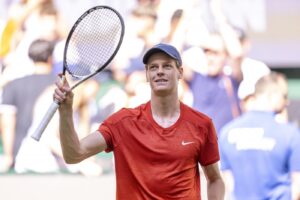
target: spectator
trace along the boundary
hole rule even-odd
[[[272,72],[272,74],[266,75],[259,79],[255,86],[255,91],[251,99],[251,103],[248,111],[238,118],[228,124],[222,129],[219,143],[221,154],[221,168],[224,172],[225,178],[228,188],[228,194],[233,190],[233,199],[242,200],[271,199],[300,199],[300,134],[297,128],[287,123],[280,123],[276,121],[275,114],[281,112],[285,109],[287,102],[287,82],[284,76],[280,73]]]
[[[5,161],[0,163],[3,172],[13,166],[15,156],[17,154],[23,139],[26,135],[32,119],[33,108],[36,100],[43,91],[55,81],[56,77],[51,73],[52,69],[52,54],[55,42],[38,39],[36,40],[30,45],[28,55],[33,60],[35,73],[12,81],[5,85],[3,89],[1,111],[2,119],[1,117],[2,138],[4,149],[4,155]]]
[[[205,67],[199,66],[206,69],[202,70],[202,73],[194,71],[191,75],[186,77],[193,95],[193,107],[197,110],[203,112],[212,118],[215,124],[218,135],[223,125],[224,125],[240,114],[240,106],[237,94],[238,86],[242,76],[241,71],[237,70],[231,75],[224,73],[224,67],[226,66],[226,62],[228,58],[227,50],[222,37],[219,35],[214,34],[209,37],[206,44],[203,44],[204,58],[207,62]]]
[[[55,114],[46,128],[40,141],[38,142],[31,138],[31,136],[36,129],[40,122],[40,120],[44,115],[48,107],[45,107],[45,105],[51,105],[53,100],[52,95],[54,87],[50,86],[42,93],[36,101],[34,106],[32,122],[26,136],[23,140],[21,144],[20,148],[16,156],[14,170],[18,173],[25,173],[29,172],[42,173],[57,173],[63,171],[67,171],[71,173],[80,173],[86,176],[96,176],[101,175],[103,171],[100,164],[96,163],[94,157],[84,161],[78,164],[69,165],[64,163],[62,152],[60,145],[58,133],[58,114]],[[76,104],[73,110],[78,110],[81,104]]]
[[[254,91],[255,82],[261,77],[270,73],[270,68],[266,64],[261,61],[251,58],[248,55],[249,50],[251,47],[251,42],[247,34],[241,29],[232,26],[232,30],[234,30],[234,34],[236,35],[238,39],[240,44],[237,44],[236,47],[232,47],[232,52],[240,52],[238,53],[232,53],[229,57],[228,63],[230,67],[236,68],[240,68],[243,75],[243,79],[240,84],[238,90],[238,96],[241,100],[241,108],[247,110],[246,105],[247,96],[251,95]]]
[[[227,73],[231,73],[233,77],[237,77],[237,80],[241,82],[238,89],[238,94],[239,98],[245,100],[247,95],[252,93],[254,89],[251,86],[255,82],[262,76],[267,74],[271,71],[266,64],[262,62],[249,57],[248,54],[251,47],[251,43],[250,39],[247,34],[243,29],[236,26],[232,26],[227,18],[223,12],[222,5],[223,2],[219,0],[212,0],[210,6],[216,24],[216,28],[222,36],[228,53],[227,64],[228,65],[225,69]],[[242,110],[244,105],[245,101],[241,102]]]

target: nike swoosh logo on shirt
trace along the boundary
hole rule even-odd
[[[188,142],[182,141],[182,143],[181,143],[183,146],[188,145],[193,143],[195,142]]]

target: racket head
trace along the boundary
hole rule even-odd
[[[113,8],[106,6],[96,6],[91,8],[81,15],[74,24],[69,33],[65,43],[63,63],[63,76],[67,70],[72,77],[80,79],[83,81],[104,69],[111,61],[119,50],[124,37],[125,27],[122,16]]]

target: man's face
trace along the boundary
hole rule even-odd
[[[178,82],[182,77],[183,70],[182,67],[177,68],[176,63],[176,61],[164,53],[160,52],[154,54],[150,57],[146,66],[146,73],[147,81],[150,82],[151,90],[152,88],[152,93],[162,96],[171,94],[176,93],[177,95],[178,86]]]

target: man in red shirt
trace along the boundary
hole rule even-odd
[[[147,51],[143,58],[146,70],[146,76],[151,88],[151,101],[132,109],[126,108],[122,109],[111,116],[100,125],[99,129],[81,140],[79,140],[73,124],[72,111],[73,94],[66,80],[63,84],[58,81],[54,96],[61,104],[59,108],[60,118],[60,131],[61,143],[66,163],[77,163],[93,155],[105,150],[107,152],[114,151],[117,189],[117,200],[124,200],[197,200],[201,199],[200,185],[199,162],[202,167],[207,180],[207,192],[208,199],[224,199],[224,184],[218,167],[219,155],[217,138],[212,120],[204,114],[196,111],[179,101],[178,96],[178,83],[183,75],[182,61],[179,53],[173,46],[166,44],[158,44]]]

